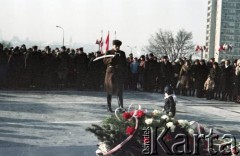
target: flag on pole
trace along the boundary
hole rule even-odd
[[[97,43],[99,47],[99,51],[102,53],[103,53],[102,49],[103,45],[103,43],[102,36],[100,40],[97,39],[96,41],[96,45]]]
[[[103,53],[102,46],[103,48],[103,43],[102,36],[99,42],[100,52]]]
[[[99,44],[98,38],[96,41],[96,44]]]
[[[223,45],[220,45],[219,49],[217,50],[220,52],[225,51],[225,47],[224,49]]]
[[[106,39],[106,43],[105,41],[106,45],[106,51],[110,50],[109,49],[109,31]]]
[[[200,49],[200,48],[198,44],[195,48],[195,50],[197,53]]]

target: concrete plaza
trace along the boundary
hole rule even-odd
[[[76,91],[0,91],[0,156],[87,156],[94,156],[98,141],[96,137],[85,129],[94,123],[99,123],[105,118],[112,115],[106,111],[106,98],[104,92]],[[179,96],[178,98],[176,119],[184,119],[197,121],[208,128],[213,128],[214,132],[221,134],[227,133],[234,135],[240,142],[240,104],[236,104],[232,102],[227,102],[201,99],[194,97]],[[164,102],[164,98],[162,94],[156,93],[134,92],[124,92],[124,104],[126,108],[131,104],[140,104],[142,108],[146,108],[150,111],[154,109],[162,109]],[[117,108],[117,100],[113,96],[113,109]]]

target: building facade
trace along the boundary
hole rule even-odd
[[[240,0],[208,0],[207,24],[206,33],[206,46],[208,50],[204,52],[205,58],[208,59],[214,57],[216,61],[220,61],[223,59],[228,59],[232,60],[240,58]]]

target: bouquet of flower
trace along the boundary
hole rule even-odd
[[[171,152],[174,148],[177,151],[184,151],[187,143],[187,151],[193,151],[196,147],[201,150],[197,150],[201,155],[206,155],[207,149],[207,142],[202,139],[198,144],[194,144],[194,134],[196,133],[199,135],[204,135],[204,128],[196,122],[189,122],[186,120],[177,120],[174,118],[167,115],[164,115],[162,111],[156,110],[149,112],[143,109],[139,105],[139,109],[135,110],[129,110],[124,112],[120,112],[117,108],[114,115],[104,120],[101,125],[94,124],[86,130],[91,132],[95,134],[100,142],[98,145],[98,149],[96,152],[97,155],[134,156],[138,156],[144,154],[159,154],[161,155],[169,153],[175,154]],[[232,154],[237,154],[237,149],[235,145],[231,150]],[[157,141],[157,145],[152,142],[153,141]],[[180,138],[181,142],[176,143]],[[169,147],[167,149],[162,146]],[[182,155],[186,153],[182,153]]]

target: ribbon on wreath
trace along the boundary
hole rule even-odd
[[[192,124],[196,123],[196,128],[199,135],[205,135],[205,130],[203,126],[197,122],[196,121],[192,121],[191,120],[190,125],[194,125]],[[207,150],[208,146],[207,148],[208,144],[207,146],[207,141],[202,139],[203,140],[201,140],[204,146],[204,151],[208,151]]]
[[[138,119],[136,115],[137,114],[137,110],[135,110],[131,118],[130,119],[134,118],[136,122],[133,134],[129,135],[126,139],[116,146],[107,152],[103,152],[103,155],[106,156],[110,155],[110,154],[114,153],[123,147],[127,142],[131,140],[138,128],[138,123],[139,125]],[[118,108],[115,110],[115,114],[116,118],[120,121],[121,120],[118,116],[117,112],[123,108]],[[130,111],[131,106],[130,104],[128,111],[129,109]],[[140,105],[139,108],[141,108]]]

